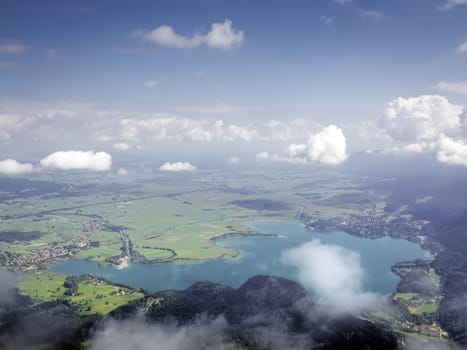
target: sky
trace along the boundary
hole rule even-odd
[[[467,131],[464,107],[467,103],[467,0],[292,0],[224,1],[138,0],[62,1],[2,0],[0,6],[0,173],[10,175],[29,173],[42,169],[86,169],[100,171],[112,169],[112,160],[163,154],[168,168],[194,171],[196,164],[179,165],[193,160],[194,154],[215,151],[232,164],[239,164],[246,156],[261,162],[340,165],[357,152],[408,154],[429,154],[435,161],[451,166],[467,166]]]

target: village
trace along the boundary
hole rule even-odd
[[[16,267],[22,270],[26,270],[30,268],[34,265],[42,262],[48,260],[60,257],[70,256],[78,250],[80,249],[84,249],[90,246],[90,238],[94,235],[95,231],[99,229],[101,225],[95,221],[91,221],[84,224],[81,233],[75,236],[71,239],[61,244],[53,244],[44,249],[34,249],[27,255],[14,255],[11,259],[8,265]]]

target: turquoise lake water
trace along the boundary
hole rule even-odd
[[[83,260],[69,260],[51,265],[48,270],[58,273],[68,275],[92,274],[99,277],[103,277],[110,281],[154,291],[169,289],[184,289],[196,281],[208,280],[230,286],[237,287],[250,277],[259,274],[282,276],[298,281],[298,272],[296,268],[284,264],[281,258],[282,254],[285,250],[297,247],[314,239],[318,239],[324,244],[338,245],[358,253],[365,271],[364,290],[384,294],[391,293],[397,285],[399,278],[391,272],[390,268],[396,262],[413,260],[418,258],[431,259],[430,253],[424,250],[418,245],[405,240],[386,237],[374,240],[361,238],[337,231],[326,232],[306,229],[302,223],[291,221],[255,221],[244,224],[258,231],[266,233],[280,235],[276,237],[236,236],[218,240],[217,244],[237,249],[241,252],[238,258],[221,259],[203,262],[180,264],[172,264],[168,263],[155,265],[135,264],[130,264],[127,268],[119,270],[111,267],[100,266],[94,262]]]

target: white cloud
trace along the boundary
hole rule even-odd
[[[295,158],[298,157],[306,157],[308,148],[308,145],[304,144],[291,144],[287,147],[286,154],[289,157]]]
[[[8,42],[10,43],[5,43],[1,44],[0,42],[0,54],[16,54],[21,53],[27,50],[29,46],[26,46],[20,43],[16,42]]]
[[[211,31],[206,34],[204,38],[205,44],[211,47],[223,49],[228,49],[242,44],[244,37],[244,31],[238,31],[232,28],[232,20],[227,19],[222,23],[212,23]]]
[[[287,141],[300,139],[304,139],[310,135],[311,131],[316,129],[317,125],[307,119],[296,118],[286,122],[275,120],[270,120],[265,124],[266,130],[266,134],[264,138],[269,139],[273,141]]]
[[[308,143],[308,158],[314,162],[319,162],[324,164],[335,165],[342,163],[347,159],[346,146],[346,139],[341,129],[334,125],[330,125],[325,127],[318,133],[310,136]]]
[[[176,162],[167,162],[164,164],[160,166],[159,170],[164,171],[174,172],[193,171],[198,170],[195,166],[188,162],[183,162],[180,161]]]
[[[0,174],[7,175],[17,175],[21,174],[30,173],[34,170],[33,165],[30,163],[20,163],[17,161],[13,159],[6,159],[2,161],[0,161]]]
[[[340,5],[344,5],[352,3],[352,0],[334,0],[334,2]]]
[[[462,43],[458,46],[457,51],[459,53],[463,53],[467,52],[467,41],[466,41]]]
[[[458,105],[451,104],[445,97],[437,95],[423,95],[418,97],[404,98],[400,97],[388,103],[385,112],[385,118],[382,122],[388,135],[397,140],[413,142],[416,141],[424,141],[436,139],[442,133],[454,132],[460,128],[460,117],[463,111],[463,107]]]
[[[158,86],[159,84],[159,82],[154,80],[147,80],[142,84],[147,88],[152,89]]]
[[[165,25],[160,26],[151,31],[146,32],[142,30],[137,30],[132,33],[132,36],[140,37],[144,41],[164,46],[179,48],[195,48],[204,45],[215,48],[225,50],[241,45],[244,39],[244,32],[240,30],[237,30],[232,27],[232,21],[229,19],[225,19],[224,23],[213,23],[209,32],[203,34],[199,32],[195,33],[191,36],[188,36],[177,34],[171,26]]]
[[[451,165],[458,165],[467,166],[467,145],[464,141],[460,140],[455,140],[451,138],[444,135],[441,135],[438,141],[438,149],[436,157],[439,162]]]
[[[221,349],[225,350],[238,348],[235,343],[230,343],[225,335],[228,325],[224,318],[220,317],[210,321],[200,319],[188,324],[181,326],[171,323],[166,323],[162,325],[149,322],[139,315],[136,318],[119,321],[111,319],[107,321],[94,333],[90,343],[90,350],[105,350],[109,349],[118,350],[126,350],[130,349],[147,350],[161,349],[164,350],[182,350]]]
[[[118,167],[117,173],[118,175],[123,176],[127,175],[128,173],[128,172],[125,168],[121,167],[119,169]]]
[[[228,160],[228,161],[231,165],[235,165],[239,164],[240,160],[238,157],[232,156],[234,157],[230,157]]]
[[[42,167],[47,169],[68,170],[79,170],[102,171],[108,170],[111,168],[112,160],[111,155],[104,152],[84,151],[72,151],[58,151],[51,154],[41,160],[40,163]]]
[[[113,149],[114,148],[118,150],[125,151],[131,148],[132,147],[128,144],[124,142],[118,142],[113,145]]]
[[[317,134],[311,134],[306,144],[300,144],[294,143],[289,145],[285,151],[285,155],[270,154],[267,152],[262,152],[256,155],[257,160],[270,160],[280,162],[286,162],[298,164],[304,164],[312,162],[320,163],[330,165],[337,165],[343,163],[347,158],[346,143],[346,139],[341,129],[335,125],[331,125],[324,127]]]
[[[439,10],[443,11],[447,11],[459,5],[463,5],[467,4],[467,0],[447,0],[444,4],[438,7]]]
[[[297,267],[299,280],[304,286],[312,289],[317,295],[320,301],[329,302],[333,304],[347,308],[352,308],[365,305],[370,301],[375,301],[379,298],[374,294],[370,293],[364,291],[363,283],[365,276],[365,272],[361,265],[360,257],[358,253],[337,245],[326,244],[322,244],[320,240],[313,240],[298,247],[285,251],[282,256],[283,263]]]
[[[268,152],[264,151],[262,152],[260,152],[256,154],[256,159],[259,160],[268,160],[270,158],[270,154]]]
[[[252,126],[241,126],[234,124],[227,124],[222,120],[211,122],[204,120],[199,120],[188,118],[164,117],[157,117],[155,118],[124,118],[116,122],[120,130],[108,130],[99,132],[100,136],[105,136],[105,141],[112,140],[123,140],[127,142],[135,142],[155,140],[188,140],[200,142],[225,141],[242,141],[249,142],[258,138],[258,132]],[[116,128],[113,122],[111,128]]]
[[[446,91],[448,92],[452,92],[460,94],[467,94],[467,81],[451,82],[445,81],[441,81],[435,86],[440,90]]]
[[[358,12],[359,16],[365,19],[367,19],[373,21],[378,21],[383,19],[384,17],[384,13],[380,11],[375,10],[371,10],[359,9]]]

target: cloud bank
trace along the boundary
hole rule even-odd
[[[393,138],[397,140],[408,141],[433,140],[442,133],[448,133],[454,131],[460,127],[460,117],[463,111],[463,107],[458,105],[451,104],[445,97],[437,95],[424,95],[417,97],[404,98],[400,97],[388,103],[385,112],[384,126],[388,134]]]
[[[30,163],[21,163],[13,159],[6,159],[2,161],[0,161],[0,174],[7,175],[16,175],[29,173],[33,172],[34,169],[32,164]]]
[[[58,151],[48,155],[40,161],[40,165],[45,169],[60,170],[79,170],[102,171],[110,170],[112,163],[112,159],[111,155],[105,152],[83,151],[79,150],[77,151],[72,150],[68,151]]]
[[[185,326],[178,327],[174,325],[157,325],[149,323],[141,317],[123,321],[110,321],[94,335],[90,349],[93,350],[102,350],[106,349],[121,350],[133,349],[146,350],[158,349],[171,350],[185,350],[192,349],[196,350],[207,349],[237,349],[236,345],[227,341],[223,335],[227,323],[223,318],[219,318],[212,321],[203,321],[201,320]]]
[[[314,291],[320,301],[337,305],[346,309],[367,305],[378,300],[379,296],[364,291],[363,282],[365,276],[365,272],[361,265],[360,257],[358,253],[336,245],[322,244],[320,240],[312,240],[311,242],[305,243],[298,247],[285,251],[282,256],[282,260],[285,264],[293,266],[297,268],[300,283]]]
[[[188,162],[183,162],[179,161],[177,162],[167,162],[160,166],[159,170],[163,171],[174,172],[178,172],[193,171],[197,170],[196,166],[195,166]]]
[[[131,35],[138,37],[147,42],[169,47],[180,48],[195,48],[203,45],[218,49],[226,50],[231,49],[242,44],[244,37],[244,32],[240,30],[237,30],[232,27],[232,21],[229,19],[225,19],[224,23],[213,23],[209,32],[205,33],[197,32],[190,36],[188,36],[177,34],[171,26],[165,25],[160,26],[151,31],[136,30]]]

